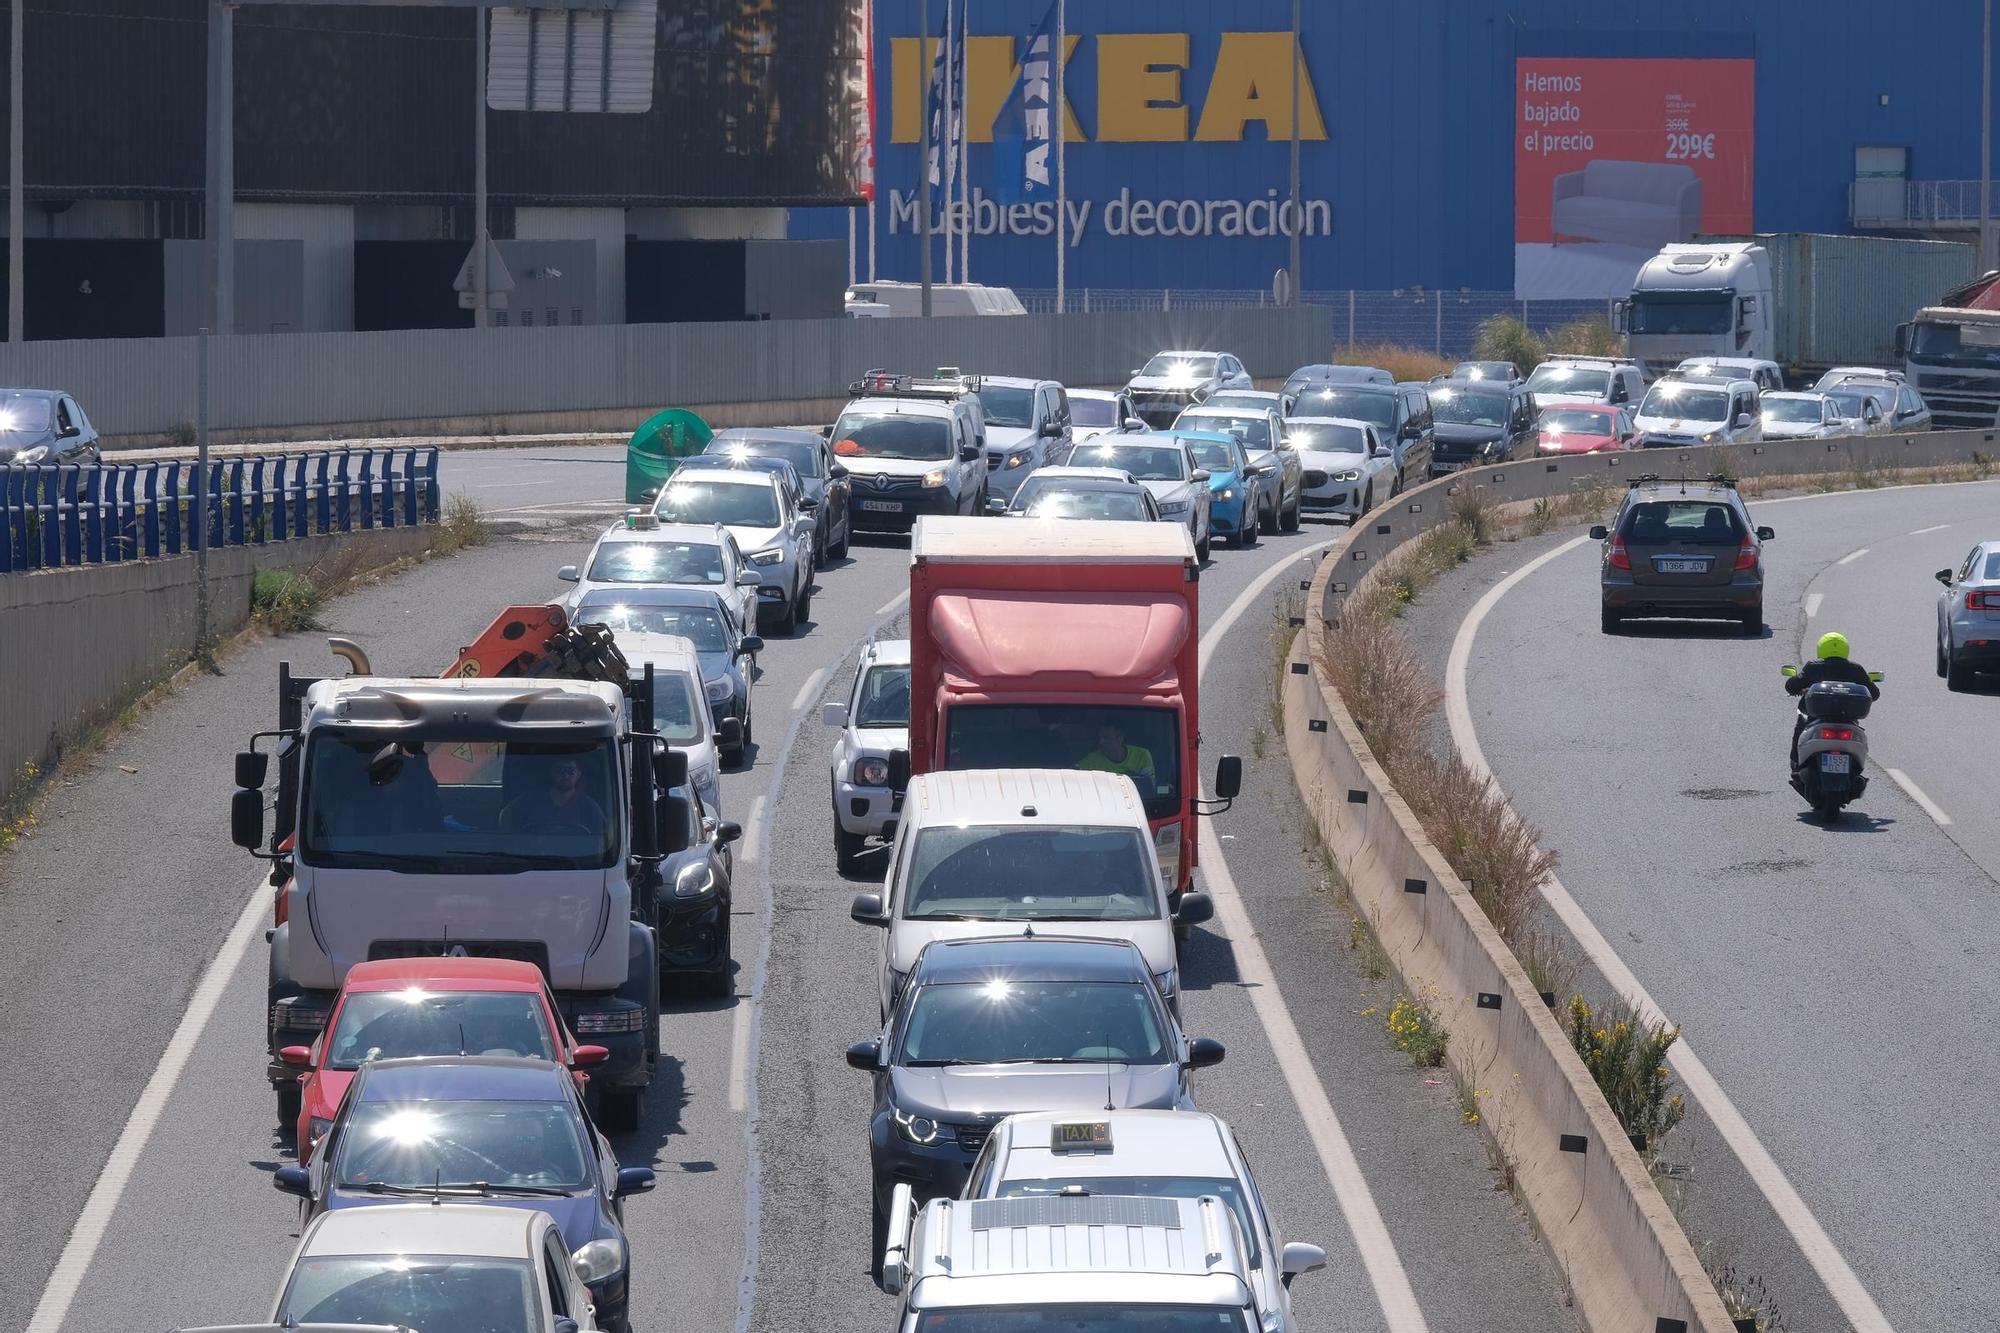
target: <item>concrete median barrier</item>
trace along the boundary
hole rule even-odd
[[[1326,555],[1309,587],[1305,631],[1296,637],[1281,681],[1285,739],[1301,796],[1359,911],[1369,920],[1405,992],[1426,995],[1450,1035],[1448,1064],[1478,1091],[1482,1127],[1509,1162],[1520,1197],[1559,1265],[1585,1326],[1604,1333],[1731,1333],[1734,1327],[1691,1245],[1558,1020],[1372,755],[1342,699],[1317,667],[1345,602],[1396,548],[1451,519],[1450,495],[1477,486],[1497,505],[1526,503],[1644,474],[1701,476],[1720,471],[1739,478],[1877,473],[1963,464],[2000,454],[1993,431],[1967,431],[1526,460],[1471,469],[1408,491],[1349,529]]]

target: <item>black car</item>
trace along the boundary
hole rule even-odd
[[[1434,421],[1430,476],[1441,475],[1465,466],[1510,460],[1522,452],[1533,453],[1538,443],[1537,419],[1532,396],[1499,382],[1452,380],[1431,385],[1428,391]]]
[[[891,1194],[898,1183],[910,1183],[919,1201],[958,1194],[993,1125],[1010,1113],[1025,1111],[1098,1111],[1107,1106],[1190,1110],[1189,1072],[1223,1060],[1221,1042],[1185,1038],[1134,944],[1122,939],[1025,936],[933,941],[920,953],[882,1035],[849,1047],[847,1061],[875,1078],[871,1130],[875,1235],[872,1253],[881,1254]]]
[[[852,532],[850,505],[851,488],[847,469],[833,458],[826,439],[814,431],[789,428],[730,428],[716,434],[705,448],[703,454],[730,457],[777,457],[791,463],[802,483],[816,526],[816,566],[828,559],[846,556]]]
[[[1761,557],[1762,543],[1774,537],[1772,528],[1755,526],[1731,479],[1718,475],[1701,480],[1665,480],[1651,475],[1633,479],[1612,525],[1591,527],[1591,537],[1602,542],[1601,591],[1603,633],[1617,633],[1626,619],[1641,616],[1724,618],[1738,621],[1746,633],[1755,635],[1762,630],[1764,574]]]
[[[583,1099],[583,1076],[547,1061],[472,1055],[384,1060],[362,1065],[309,1166],[280,1166],[273,1174],[275,1188],[304,1200],[308,1218],[331,1210],[427,1200],[477,1203],[544,1211],[553,1218],[590,1293],[597,1327],[615,1333],[628,1330],[630,1250],[622,1225],[623,1199],[654,1188],[656,1174],[648,1167],[620,1167],[610,1145],[591,1123]],[[477,1032],[466,1036],[468,1046],[477,1044]]]
[[[725,998],[732,993],[730,920],[733,858],[729,845],[743,836],[739,823],[717,820],[704,809],[699,794],[686,785],[671,788],[659,803],[661,850],[664,854],[658,883],[643,888],[634,910],[653,924],[658,942],[658,961],[663,990],[676,976],[688,976],[701,993]]]

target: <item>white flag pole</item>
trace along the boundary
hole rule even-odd
[[[952,221],[954,180],[957,157],[957,149],[953,139],[957,123],[956,112],[955,79],[957,71],[955,36],[957,11],[956,0],[946,0],[946,14],[943,76],[943,110],[941,121],[944,143],[939,147],[940,183],[944,192],[940,207],[944,225],[944,273],[947,284],[954,280],[954,242]]]
[[[1056,313],[1065,313],[1066,184],[1064,158],[1066,108],[1066,0],[1057,0],[1057,27],[1054,57],[1056,67],[1055,90],[1055,104],[1052,110],[1052,132],[1055,142],[1056,172]]]
[[[959,105],[960,124],[959,135],[960,152],[959,193],[963,222],[960,244],[960,283],[969,283],[969,252],[974,220],[971,205],[969,115],[969,96],[971,76],[969,16],[971,0],[961,0],[961,42],[966,55],[963,63],[965,87],[960,90]]]

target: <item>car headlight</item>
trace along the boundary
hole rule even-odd
[[[1711,431],[1704,434],[1700,437],[1700,442],[1705,443],[1716,443],[1722,439],[1722,431]]]
[[[934,469],[925,473],[921,480],[921,484],[924,488],[935,489],[945,486],[947,479],[947,473],[945,469]]]
[[[309,1119],[308,1136],[309,1145],[315,1145],[321,1141],[330,1129],[333,1122],[330,1118],[314,1117]]]
[[[733,687],[731,682],[726,676],[704,681],[704,692],[708,700],[712,702],[721,702],[730,698],[733,693]]]
[[[1232,488],[1224,488],[1217,490],[1214,494],[1214,498],[1224,501],[1229,501],[1235,499],[1236,491]]]
[[[1178,991],[1178,975],[1177,968],[1171,967],[1164,971],[1154,974],[1154,980],[1163,998],[1171,1001],[1176,995]]]
[[[1181,516],[1187,514],[1191,508],[1191,502],[1183,501],[1161,503],[1160,507],[1162,514],[1168,516]]]
[[[940,1124],[933,1119],[921,1115],[907,1114],[899,1110],[893,1110],[892,1115],[898,1134],[911,1143],[926,1146],[937,1142],[942,1131]]]
[[[686,865],[677,875],[674,887],[674,896],[678,898],[696,898],[704,896],[715,889],[715,880],[709,862],[705,859]]]
[[[606,1238],[593,1241],[574,1252],[572,1256],[578,1277],[587,1284],[600,1282],[613,1276],[625,1266],[625,1243],[619,1238]]]
[[[34,464],[42,462],[48,454],[48,447],[44,445],[36,445],[19,451],[12,461],[19,464]]]
[[[1003,470],[1014,469],[1024,465],[1030,461],[1032,454],[1032,450],[1023,450],[1008,454],[1003,462]]]
[[[889,764],[885,758],[869,756],[857,760],[852,767],[851,779],[856,785],[873,787],[886,786],[889,780]]]
[[[1332,475],[1332,480],[1339,482],[1353,482],[1360,480],[1360,473],[1358,469],[1350,469]]]
[[[1170,893],[1178,882],[1181,853],[1181,824],[1176,821],[1165,824],[1155,831],[1154,844],[1157,858],[1160,864],[1164,886]]]
[[[775,547],[755,552],[749,558],[751,563],[755,565],[766,566],[776,565],[784,559],[785,552],[780,548]]]

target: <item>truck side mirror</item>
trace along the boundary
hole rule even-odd
[[[1894,346],[1896,358],[1901,359],[1906,358],[1910,335],[1911,325],[1908,323],[1898,324],[1895,331]]]
[[[889,786],[892,792],[900,794],[906,790],[911,776],[911,758],[908,750],[899,748],[891,751],[888,758],[889,770]]]
[[[663,789],[684,786],[688,781],[689,762],[687,753],[683,750],[668,748],[655,759],[655,781],[657,786]]]
[[[238,788],[251,789],[261,789],[266,780],[268,768],[268,755],[253,751],[246,751],[235,754],[234,765],[235,784]]]
[[[728,750],[740,749],[744,745],[741,720],[734,717],[725,717],[717,723],[717,741],[721,748]]]
[[[1225,800],[1233,799],[1239,794],[1241,786],[1242,764],[1239,756],[1225,755],[1218,759],[1213,790],[1216,797]]]
[[[1176,926],[1192,926],[1202,924],[1212,919],[1214,915],[1214,906],[1212,898],[1207,893],[1191,890],[1182,895],[1178,908],[1173,915]]]
[[[1619,334],[1625,334],[1628,330],[1628,314],[1630,302],[1624,298],[1613,302],[1610,314],[1610,323],[1612,331]]]
[[[240,788],[232,795],[230,812],[232,843],[246,850],[257,851],[264,839],[264,815],[263,794],[259,788]]]

